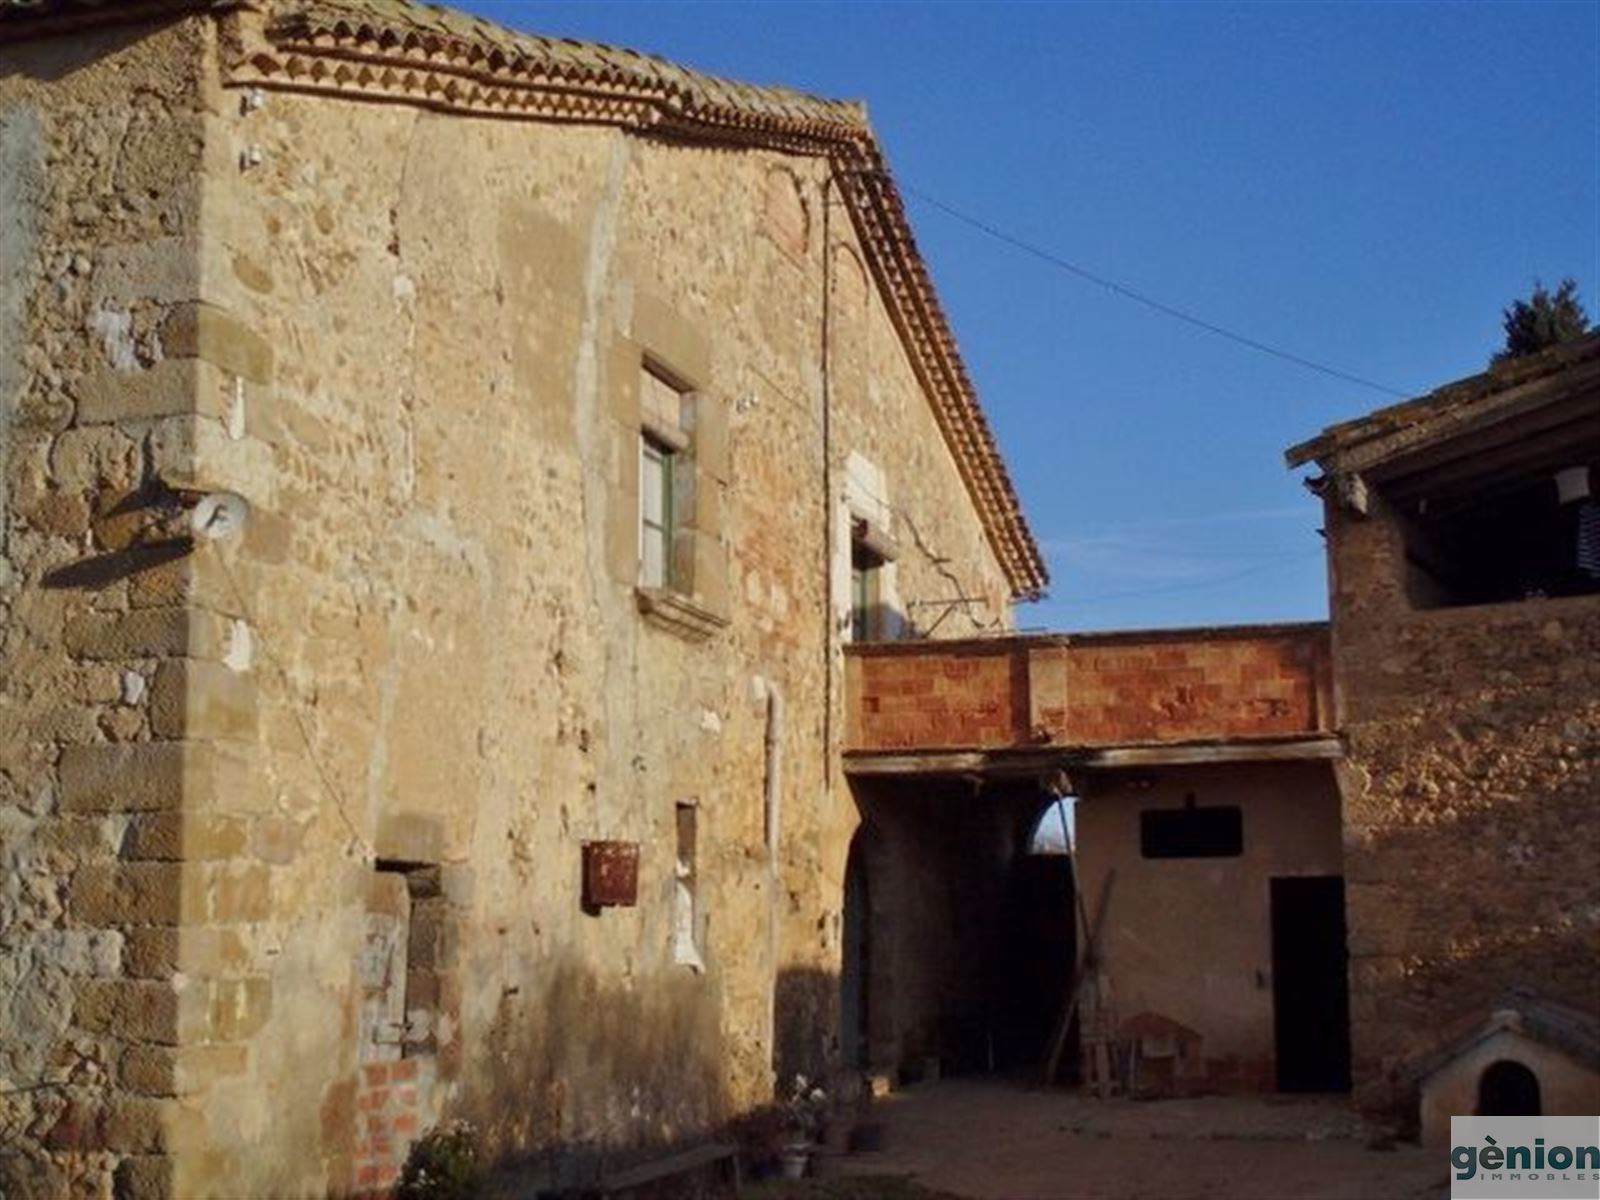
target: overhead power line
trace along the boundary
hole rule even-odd
[[[1308,552],[1299,552],[1277,557],[1254,567],[1206,579],[1153,587],[1104,593],[1081,597],[1064,596],[1056,602],[1068,605],[1082,605],[1105,601],[1138,598],[1197,590],[1219,586],[1305,562],[1312,557],[1324,554],[1324,550],[1320,547]]]
[[[983,220],[901,182],[900,188],[907,194],[958,221],[1014,248],[1129,300],[1169,317],[1262,353],[1310,370],[1390,396],[1405,399],[1409,393],[1302,356],[1229,329],[1182,310],[1086,269],[1052,252],[1006,232]]]

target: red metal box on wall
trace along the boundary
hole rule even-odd
[[[583,843],[583,899],[585,907],[592,909],[607,907],[631,907],[637,904],[639,844],[635,842],[613,841],[592,841]]]

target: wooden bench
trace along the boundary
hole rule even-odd
[[[602,1175],[597,1185],[597,1192],[603,1196],[614,1195],[721,1162],[729,1162],[735,1196],[740,1194],[741,1183],[737,1145],[733,1143],[715,1142],[694,1147],[619,1171]]]

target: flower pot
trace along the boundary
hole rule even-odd
[[[810,1147],[792,1146],[781,1149],[779,1156],[781,1177],[785,1179],[800,1179],[806,1175],[811,1153]]]

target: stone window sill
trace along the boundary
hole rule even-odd
[[[669,588],[638,586],[635,591],[639,611],[647,620],[665,630],[688,641],[699,642],[707,640],[729,624],[728,618],[718,615],[701,606],[685,595]]]

